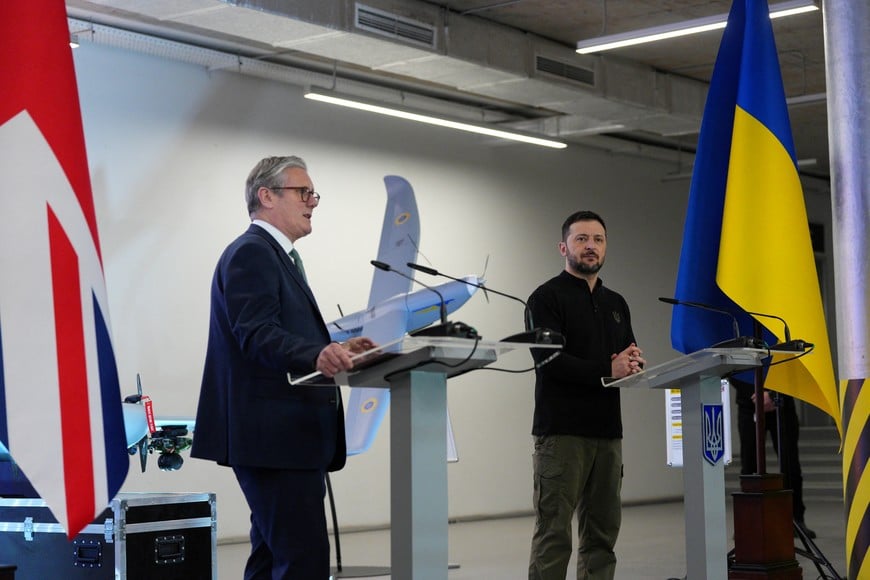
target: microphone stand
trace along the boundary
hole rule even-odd
[[[782,474],[766,474],[765,439],[766,432],[764,423],[763,394],[764,373],[762,366],[757,366],[754,371],[756,474],[740,475],[740,492],[733,493],[734,549],[727,555],[729,579],[764,578],[798,579],[802,577],[800,565],[795,558],[793,531],[792,496],[784,490]],[[757,320],[753,320],[754,339],[761,341],[763,327]]]
[[[764,380],[764,374],[762,365],[754,368],[754,394],[756,427],[755,432],[756,456],[756,473],[762,476],[766,475],[766,432],[763,390]],[[762,335],[762,326],[757,320],[753,319],[753,327],[754,335],[757,339],[761,339]]]
[[[339,534],[339,529],[331,481],[328,473],[326,473],[325,479],[329,502],[332,518],[336,557],[336,567],[332,576],[334,578],[356,578],[386,576],[390,575],[392,569],[388,566],[360,566],[344,567],[342,561],[341,548]]]

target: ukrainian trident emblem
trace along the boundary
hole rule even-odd
[[[703,404],[703,430],[702,434],[703,444],[703,454],[705,459],[712,465],[716,465],[724,454],[724,429],[723,408],[722,404]]]

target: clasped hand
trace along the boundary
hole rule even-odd
[[[631,343],[626,349],[619,353],[611,355],[612,376],[616,378],[622,378],[642,371],[646,361],[642,356],[642,351],[635,343]]]

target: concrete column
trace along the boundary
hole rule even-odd
[[[870,478],[870,474],[864,468],[870,454],[870,435],[865,428],[870,409],[870,401],[858,396],[870,376],[870,238],[870,158],[866,152],[870,141],[870,4],[865,0],[823,0],[825,42],[829,139],[832,182],[833,233],[837,318],[837,343],[842,421],[844,432],[843,464],[846,525],[848,578],[855,579],[870,575],[870,512],[865,501],[853,501],[863,479]]]

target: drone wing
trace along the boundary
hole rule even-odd
[[[412,276],[406,263],[416,261],[420,230],[420,222],[413,188],[404,178],[397,176],[384,176],[387,199],[377,259],[388,264],[394,269]],[[346,424],[347,454],[354,455],[366,451],[371,445],[388,408],[390,393],[388,389],[372,388],[352,388],[347,408]],[[361,335],[370,337],[379,344],[384,344],[403,336],[407,330],[408,312],[402,308],[364,323]],[[370,292],[368,305],[369,309],[399,294],[408,293],[411,289],[411,281],[394,273],[375,269]]]

